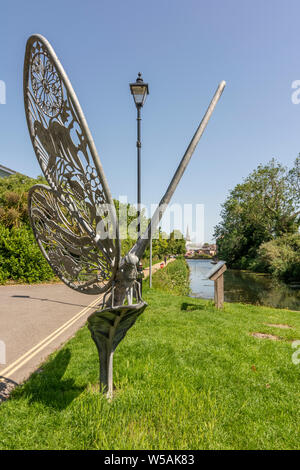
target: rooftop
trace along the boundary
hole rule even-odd
[[[8,176],[14,174],[16,174],[16,171],[10,169],[0,164],[0,177],[3,177]]]

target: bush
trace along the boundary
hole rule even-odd
[[[38,183],[43,183],[46,181],[41,177],[34,179],[20,174],[16,174],[5,178],[0,178],[0,284],[4,284],[8,280],[18,281],[31,283],[36,282],[40,282],[53,279],[55,277],[53,272],[41,253],[33,235],[29,222],[27,207],[27,198],[29,188]]]
[[[9,229],[0,224],[0,283],[3,284],[9,279],[16,281],[29,282],[27,283],[39,282],[53,279],[55,277],[52,270],[44,258],[35,240],[30,228],[22,227],[18,228],[14,227]]]
[[[158,271],[154,274],[152,284],[154,288],[160,289],[172,294],[179,295],[188,295],[190,291],[189,278],[189,269],[187,264],[184,258],[179,258],[174,261],[168,264],[165,268]]]
[[[0,178],[0,223],[9,228],[25,225],[29,226],[29,222],[27,208],[27,204],[28,190],[34,185],[38,183],[45,183],[44,178],[40,177],[34,179],[20,174],[16,174],[4,178]]]
[[[257,258],[255,261],[256,267],[255,265],[256,270],[264,270],[279,278],[288,281],[299,281],[300,277],[300,234],[285,235],[274,240],[262,244],[259,249]]]

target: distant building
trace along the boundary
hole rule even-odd
[[[189,232],[189,228],[187,225],[186,236],[186,254],[190,253],[189,254],[189,255],[193,253],[198,250],[201,246],[201,244],[192,242],[190,236]]]
[[[189,249],[189,245],[191,244],[191,241],[189,232],[189,228],[187,225],[186,236],[186,250],[188,253]]]
[[[17,172],[6,167],[0,164],[0,177],[7,177],[11,175],[16,174]]]
[[[203,254],[213,256],[215,256],[217,251],[216,244],[206,244],[202,246],[201,249],[198,250],[198,254]]]

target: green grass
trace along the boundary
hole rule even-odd
[[[116,350],[114,364],[115,399],[110,403],[98,393],[98,360],[96,350],[86,326],[60,350],[51,356],[40,372],[34,374],[28,382],[14,391],[12,397],[0,406],[0,449],[269,449],[299,449],[300,389],[300,365],[293,365],[291,341],[300,338],[300,316],[298,312],[238,304],[225,304],[224,310],[217,312],[211,301],[171,295],[161,290],[144,288],[144,298],[150,305]],[[279,342],[251,337],[251,332],[271,333],[280,337]],[[267,323],[288,323],[293,329],[284,330],[264,325]]]
[[[183,258],[179,258],[170,263],[163,269],[158,270],[153,277],[152,287],[156,289],[162,290],[167,293],[178,295],[188,295],[190,291],[189,282],[189,269],[188,265]]]

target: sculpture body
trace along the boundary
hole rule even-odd
[[[215,107],[225,86],[225,82],[221,82],[166,192],[145,233],[125,257],[121,259],[118,221],[112,197],[91,135],[76,95],[63,68],[47,40],[39,35],[33,35],[27,41],[24,65],[24,103],[29,132],[38,161],[49,185],[37,185],[30,189],[28,206],[30,220],[36,240],[43,254],[57,276],[71,288],[86,294],[103,294],[99,308],[88,318],[88,325],[98,350],[100,363],[100,388],[111,397],[113,392],[113,354],[117,346],[147,306],[141,297],[140,285],[137,279],[137,265],[149,243],[151,234],[155,231]]]

